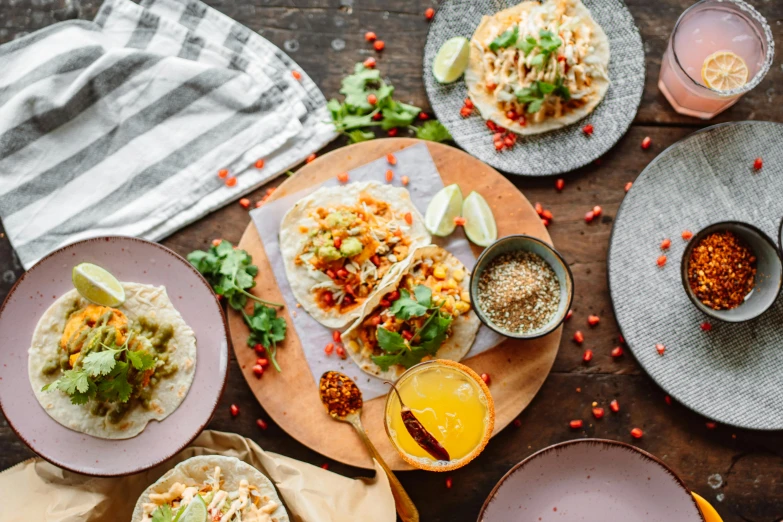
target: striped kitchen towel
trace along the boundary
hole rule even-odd
[[[301,161],[336,137],[323,95],[308,76],[288,56],[258,34],[196,0],[145,0],[140,6],[128,0],[106,0],[93,22],[75,20],[59,23],[0,47],[0,185],[0,214],[7,234],[25,269],[56,248],[83,238],[113,234],[158,240],[262,184]],[[231,188],[216,173],[223,168],[238,182]],[[265,164],[260,170],[253,165],[262,158]]]

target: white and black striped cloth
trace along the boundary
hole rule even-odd
[[[322,94],[308,76],[286,54],[258,34],[196,0],[144,0],[140,6],[128,0],[106,0],[94,22],[70,21],[56,24],[0,47],[0,211],[7,235],[26,269],[55,248],[79,239],[110,234],[131,235],[156,241],[254,188],[301,161],[336,137]],[[236,187],[227,187],[216,173],[225,168],[238,180]],[[263,170],[253,167],[257,158],[266,160]]]

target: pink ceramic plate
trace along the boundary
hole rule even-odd
[[[624,443],[598,439],[581,439],[551,446],[534,454],[511,469],[495,487],[486,501],[478,518],[478,522],[546,522],[557,521],[580,522],[607,522],[611,521],[634,522],[664,521],[691,522],[704,521],[696,502],[683,482],[665,465],[650,454]]]
[[[159,244],[128,237],[106,237],[78,242],[58,250],[43,259],[21,276],[0,309],[0,407],[14,431],[36,452],[56,465],[84,474],[110,476],[133,473],[152,467],[177,453],[194,439],[208,423],[216,407],[226,382],[228,357],[228,334],[222,310],[208,283],[185,259]],[[100,439],[68,429],[47,415],[35,398],[28,377],[28,350],[33,330],[43,312],[62,294],[72,289],[71,269],[80,262],[90,262],[106,268],[121,281],[165,286],[172,302],[195,333],[197,341],[197,357],[194,381],[184,401],[173,413],[161,422],[152,421],[141,434],[131,439],[119,440]]]

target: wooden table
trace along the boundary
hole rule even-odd
[[[609,355],[619,337],[607,288],[606,252],[614,215],[624,195],[624,189],[659,152],[705,124],[674,113],[656,87],[660,61],[673,25],[690,0],[626,0],[641,30],[647,54],[647,82],[641,107],[629,133],[598,163],[566,175],[566,190],[556,193],[553,179],[512,179],[532,202],[539,201],[555,213],[550,232],[556,246],[569,262],[575,277],[574,317],[566,325],[562,345],[552,372],[538,396],[520,417],[521,427],[510,426],[493,440],[476,462],[452,474],[453,487],[447,491],[444,475],[421,472],[405,472],[399,476],[426,521],[474,521],[484,499],[499,478],[514,464],[547,445],[579,437],[601,437],[630,442],[629,426],[642,427],[645,437],[633,443],[665,460],[693,490],[712,502],[726,522],[783,520],[783,447],[780,433],[761,433],[720,426],[709,430],[706,419],[681,406],[664,402],[665,393],[646,375],[628,351],[616,361]],[[395,85],[397,98],[427,108],[428,104],[421,77],[421,59],[428,26],[422,12],[432,3],[407,0],[207,0],[213,6],[255,30],[289,52],[330,98],[338,93],[341,78],[352,70],[353,64],[373,54],[362,35],[371,29],[386,41],[386,50],[379,57],[379,69]],[[240,433],[254,439],[264,448],[319,465],[327,459],[297,443],[271,422],[266,432],[258,429],[254,420],[266,417],[232,360],[228,388],[210,428]],[[0,5],[0,43],[67,18],[92,19],[100,4],[99,0],[10,0]],[[162,241],[181,255],[206,246],[217,236],[237,243],[249,219],[246,211],[233,203]],[[783,120],[783,95],[774,87],[783,77],[779,59],[761,85],[711,123],[750,119]],[[0,470],[33,455],[0,417]],[[4,298],[22,270],[0,228],[0,299]],[[751,0],[769,20],[779,49],[783,48],[783,2]],[[604,405],[617,397],[622,412],[595,422],[590,413],[593,400]],[[576,329],[586,332],[585,347],[596,352],[591,364],[582,363],[583,348],[570,341]],[[600,222],[586,225],[582,216],[596,204],[604,208]],[[350,476],[361,476],[362,471],[329,462],[331,470]],[[570,431],[567,421],[578,418],[586,420],[584,430]],[[602,321],[595,329],[586,326],[587,314],[598,314]],[[644,152],[639,147],[644,136],[652,137],[652,147]],[[237,404],[242,412],[235,419],[229,414],[229,404]],[[263,195],[265,187],[250,196],[254,202]],[[339,139],[329,149],[346,144]]]

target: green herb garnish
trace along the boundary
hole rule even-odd
[[[509,47],[517,43],[519,32],[518,26],[514,26],[513,28],[507,30],[497,37],[490,43],[489,48],[494,52],[501,48]]]
[[[538,41],[532,36],[528,36],[524,39],[517,40],[516,47],[523,51],[525,55],[529,54],[538,44]]]
[[[420,127],[415,127],[416,137],[420,139],[437,142],[449,141],[453,139],[448,130],[442,123],[436,120],[429,120]]]
[[[270,360],[279,373],[281,370],[276,360],[276,344],[284,340],[287,326],[284,318],[277,316],[277,311],[273,308],[258,303],[254,303],[254,309],[251,316],[241,310],[244,320],[250,329],[250,334],[247,341],[248,346],[253,347],[257,344],[261,344],[265,348]]]
[[[570,100],[570,93],[564,84],[562,78],[559,78],[555,84],[541,81],[536,81],[529,87],[517,90],[515,94],[519,102],[527,105],[527,113],[533,113],[538,112],[541,108],[545,99],[548,94],[554,94],[561,97],[566,101]]]

